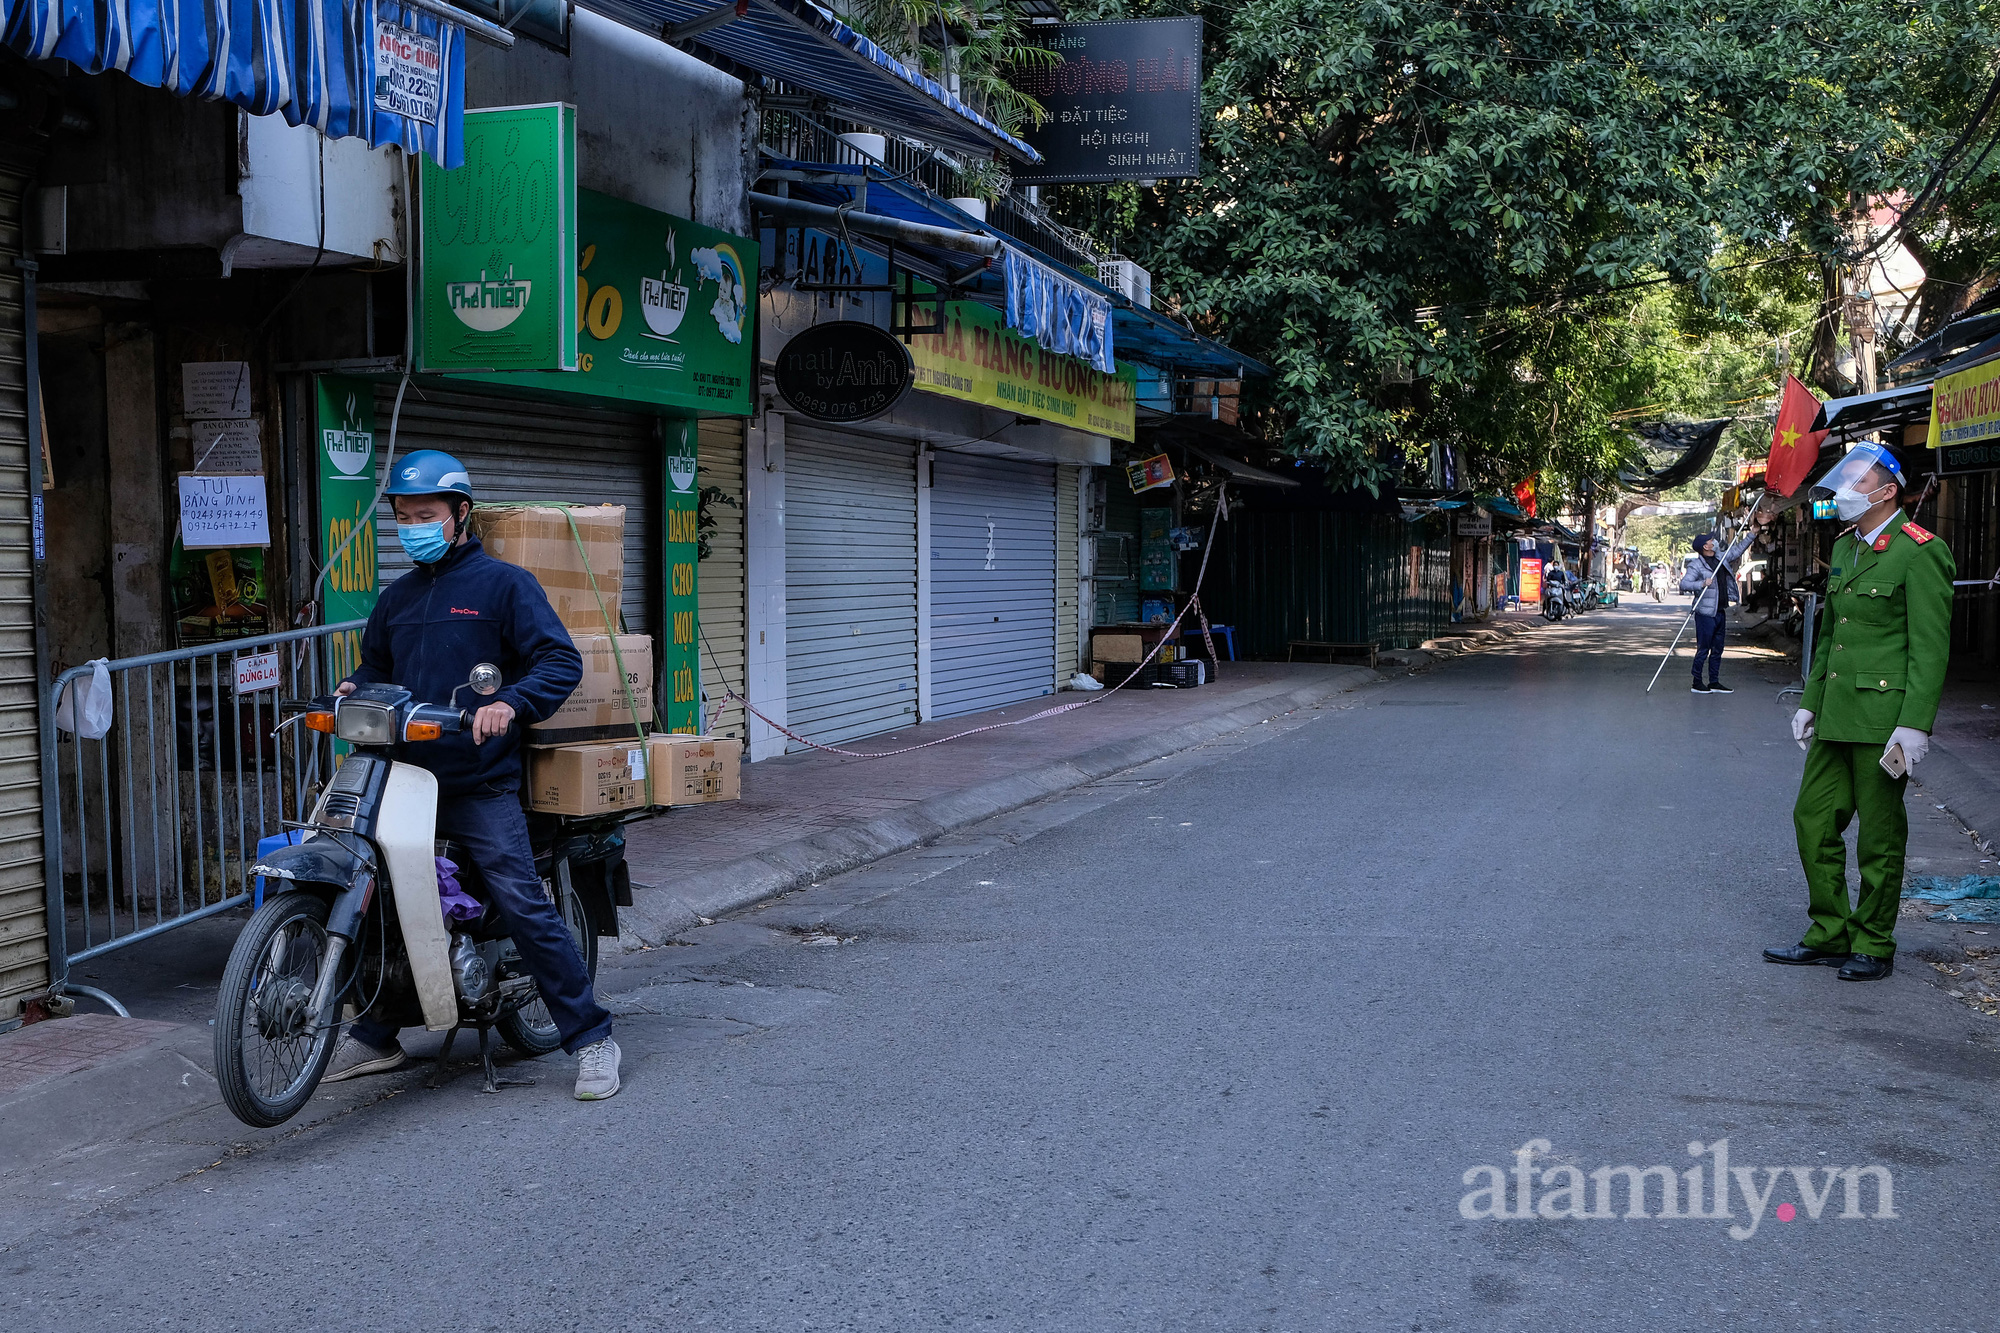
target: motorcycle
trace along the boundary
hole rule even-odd
[[[397,1024],[450,1032],[435,1067],[439,1075],[461,1028],[477,1028],[485,1092],[504,1086],[492,1063],[491,1033],[531,1059],[559,1048],[560,1033],[492,907],[479,900],[476,866],[455,867],[481,914],[466,921],[462,902],[448,922],[440,895],[438,858],[453,849],[436,838],[437,782],[428,770],[392,758],[394,745],[435,740],[470,727],[470,713],[456,706],[459,691],[490,695],[502,684],[498,668],[482,662],[447,705],[426,704],[398,685],[363,685],[348,695],[282,705],[293,721],[351,747],[320,794],[298,841],[260,856],[250,871],[276,890],[253,914],[232,949],[218,999],[213,1047],[218,1081],[227,1107],[244,1123],[267,1128],[293,1117],[312,1097],[330,1060],[346,1003]],[[529,830],[545,892],[556,905],[594,981],[598,936],[617,932],[616,908],[631,901],[617,816],[578,822],[534,815]]]
[[[1560,584],[1549,584],[1544,587],[1542,603],[1542,613],[1549,622],[1558,622],[1570,614],[1567,596]]]

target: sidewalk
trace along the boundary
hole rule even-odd
[[[1913,773],[1914,782],[1987,843],[2000,842],[2000,743],[2000,679],[1990,667],[1960,658],[1950,668],[1933,732],[1930,752]],[[1746,627],[1744,639],[1786,654],[1792,679],[1797,677],[1800,641],[1782,633],[1775,625],[1760,622]]]
[[[741,801],[677,809],[628,828],[627,857],[634,884],[634,907],[620,911],[627,945],[658,944],[698,923],[935,838],[948,831],[1299,708],[1383,677],[1360,667],[1247,662],[1224,664],[1218,680],[1195,691],[1125,688],[1107,698],[1065,692],[985,713],[914,726],[844,747],[870,753],[894,750],[1087,699],[1097,701],[1068,713],[889,758],[860,760],[811,750],[745,766]]]

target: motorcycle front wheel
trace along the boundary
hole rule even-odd
[[[268,899],[249,921],[232,950],[220,989],[214,1039],[216,1074],[224,1102],[243,1123],[258,1127],[276,1126],[294,1116],[314,1094],[331,1056],[338,1023],[323,1023],[309,1010],[326,954],[328,905],[323,898],[305,892],[287,892]]]
[[[533,1000],[499,1018],[494,1026],[504,1041],[518,1053],[531,1058],[551,1053],[561,1046],[560,1032],[544,1001],[537,995]],[[544,884],[544,891],[556,905],[583,962],[586,974],[594,984],[597,964],[597,936],[581,898],[568,884],[567,875],[559,872]]]

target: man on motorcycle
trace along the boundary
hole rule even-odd
[[[473,715],[470,732],[410,747],[398,759],[430,770],[438,779],[437,833],[466,849],[561,1034],[563,1049],[580,1057],[575,1096],[582,1101],[609,1098],[619,1090],[620,1050],[611,1038],[612,1016],[596,1002],[590,979],[567,926],[537,875],[519,791],[522,773],[520,724],[542,720],[559,708],[581,680],[582,660],[536,579],[525,569],[491,558],[468,528],[473,496],[468,472],[454,457],[437,450],[418,450],[397,465],[387,493],[395,510],[399,540],[417,566],[383,591],[363,633],[359,667],[337,689],[343,696],[359,685],[395,682],[424,702],[449,703],[476,664],[491,661],[502,671],[502,688]],[[324,1082],[393,1070],[408,1060],[393,1027],[365,1014],[352,1024],[333,1056]]]

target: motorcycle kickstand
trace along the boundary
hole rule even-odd
[[[426,1082],[427,1089],[436,1090],[442,1086],[449,1056],[457,1036],[462,1029],[462,1025],[457,1025],[449,1030],[440,1051],[435,1060],[432,1071]]]
[[[482,1092],[495,1095],[504,1087],[523,1087],[534,1086],[535,1079],[500,1078],[493,1062],[491,1047],[491,1027],[482,1023],[479,1027],[480,1053],[483,1075]]]

